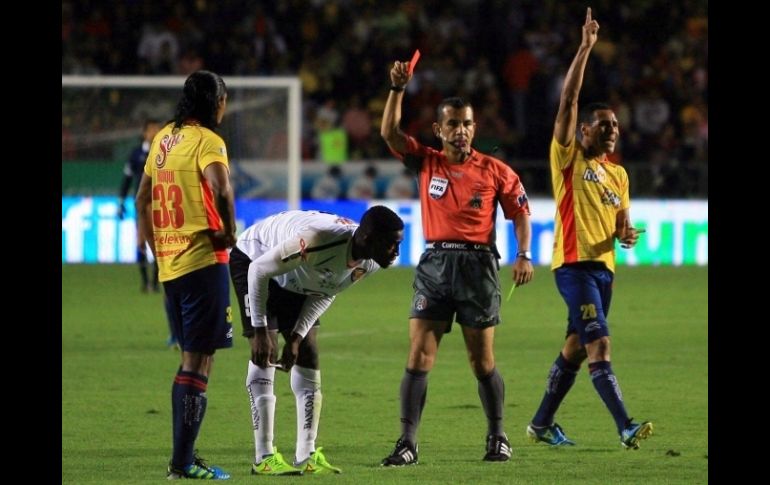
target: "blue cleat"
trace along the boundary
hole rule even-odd
[[[224,480],[230,479],[230,475],[220,468],[213,466],[201,466],[196,464],[192,464],[182,469],[177,469],[169,465],[167,476],[167,480],[184,479]]]
[[[526,432],[531,441],[536,442],[540,441],[552,446],[574,446],[575,442],[572,441],[565,436],[562,429],[558,423],[555,423],[546,427],[536,427],[531,424],[527,426]]]
[[[653,426],[651,422],[647,421],[640,424],[634,424],[632,423],[623,430],[621,434],[621,444],[626,449],[639,449],[639,441],[647,438],[652,435],[653,430]]]
[[[194,463],[181,469],[176,468],[169,464],[167,475],[167,480],[184,479],[224,480],[230,479],[230,474],[218,467],[207,465],[203,459],[198,456],[196,451],[194,458]]]

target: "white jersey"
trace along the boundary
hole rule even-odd
[[[281,288],[308,296],[294,330],[304,336],[315,321],[329,306],[337,293],[380,269],[379,265],[371,259],[352,261],[353,235],[358,226],[354,221],[337,215],[313,211],[286,211],[267,218],[247,228],[238,238],[236,246],[251,259],[248,277],[249,300],[253,327],[267,326],[265,313],[266,309],[268,280],[272,278]]]

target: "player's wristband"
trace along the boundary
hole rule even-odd
[[[402,86],[391,85],[389,89],[392,91],[397,92],[402,92],[404,91],[404,87]]]

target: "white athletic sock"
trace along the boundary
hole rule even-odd
[[[266,369],[261,368],[249,361],[246,382],[246,389],[249,396],[255,444],[255,463],[261,462],[264,455],[273,454],[273,435],[276,398],[274,394],[274,382],[275,368],[270,367]]]
[[[295,458],[297,463],[304,461],[314,452],[322,404],[321,383],[321,377],[320,370],[305,368],[295,365],[291,368],[291,387],[295,395],[297,410],[297,436]]]

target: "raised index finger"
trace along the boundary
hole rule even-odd
[[[589,7],[587,8],[586,17],[586,24],[589,24],[592,20],[592,14],[591,7]]]

